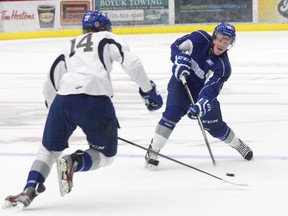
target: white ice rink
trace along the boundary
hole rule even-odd
[[[175,163],[164,158],[160,158],[159,169],[152,171],[144,170],[144,150],[120,141],[118,155],[111,166],[91,172],[76,173],[74,177],[74,187],[71,193],[62,198],[59,193],[55,166],[46,182],[46,192],[38,196],[29,207],[21,212],[0,209],[0,216],[19,215],[32,215],[49,216],[53,215],[142,216],[265,216],[283,216],[288,214],[288,143],[287,139],[288,125],[288,31],[283,32],[239,32],[235,46],[229,52],[233,70],[230,80],[225,84],[219,99],[222,104],[222,110],[224,119],[240,138],[246,142],[254,151],[254,159],[249,162],[242,159],[238,152],[207,134],[217,165],[213,166],[197,122],[184,117],[179,123],[162,153],[204,171],[231,182],[248,184],[248,186],[237,186]],[[0,203],[4,203],[5,196],[21,192],[25,184],[28,172],[41,141],[42,132],[47,112],[42,94],[42,85],[51,64],[63,45],[70,38],[57,38],[53,39],[41,39],[0,41],[0,165],[1,169],[0,188]],[[164,108],[156,112],[148,113],[138,93],[137,87],[116,63],[112,75],[115,94],[113,99],[121,126],[118,136],[147,147]],[[149,76],[156,83],[166,102],[166,85],[171,74],[170,45],[175,39],[184,34],[158,34],[154,35],[123,35],[132,50],[141,58]],[[65,153],[70,153],[79,148],[84,150],[88,147],[80,130],[76,130]],[[227,177],[225,173],[235,173],[235,178]]]

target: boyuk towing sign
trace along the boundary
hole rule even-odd
[[[113,25],[130,25],[163,24],[169,24],[169,5],[168,0],[96,0],[95,3],[95,8],[102,10],[111,21],[112,21]]]

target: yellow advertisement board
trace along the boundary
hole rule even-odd
[[[288,0],[258,0],[258,12],[259,22],[278,23],[288,23]]]

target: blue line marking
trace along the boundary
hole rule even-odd
[[[166,155],[169,157],[177,159],[211,159],[209,155]],[[261,160],[273,160],[284,161],[288,160],[288,156],[276,156],[262,155],[258,155],[260,156],[255,155],[254,158],[254,159]],[[13,152],[9,153],[10,152],[5,153],[1,152],[0,155],[0,157],[35,157],[36,155],[36,153],[17,153]],[[117,154],[116,157],[123,158],[139,158],[144,159],[145,154]],[[241,159],[241,156],[223,155],[219,155],[214,157],[216,158],[214,159]]]

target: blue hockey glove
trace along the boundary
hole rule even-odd
[[[194,119],[198,118],[197,117],[198,114],[200,118],[201,117],[202,117],[208,112],[212,109],[212,106],[208,99],[202,98],[200,98],[195,105],[190,105],[190,107],[187,114],[189,118]]]
[[[178,81],[181,81],[181,77],[185,74],[186,75],[190,75],[191,67],[191,57],[188,55],[184,53],[179,53],[175,58],[174,64],[172,68],[172,71],[175,77]]]
[[[139,88],[139,93],[144,100],[145,100],[145,104],[148,110],[151,111],[157,110],[161,108],[163,104],[163,101],[161,96],[157,90],[156,88],[156,84],[152,81],[150,81],[152,86],[152,90],[150,92],[146,92],[146,93],[141,90],[141,88]]]

